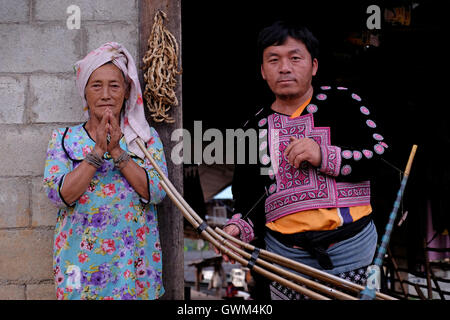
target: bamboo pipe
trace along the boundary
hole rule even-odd
[[[268,269],[278,274],[305,285],[336,298],[346,300],[357,300],[357,298],[351,296],[333,289],[326,286],[283,269],[269,263],[260,258],[255,261],[266,269]],[[244,266],[248,266],[249,261],[246,261],[252,257],[250,254],[232,245],[224,238],[215,232],[209,232],[206,228],[201,234],[205,239],[209,241],[218,248],[221,252],[230,256]],[[282,278],[275,278],[262,270],[262,269],[258,271],[254,265],[253,269],[264,275],[270,279],[278,282],[299,292],[312,298],[324,300],[325,297],[318,295],[311,291],[302,287],[300,287],[292,283],[288,283]],[[182,202],[177,200],[171,189],[168,194],[170,198],[174,201],[183,214],[196,229],[200,224],[185,212],[186,208],[182,206]],[[247,260],[239,259],[237,255],[230,255],[230,251],[227,249],[230,249],[246,259]],[[167,188],[164,182],[162,182],[163,188]],[[221,247],[220,244],[222,244],[228,248]]]
[[[387,223],[384,234],[381,239],[381,243],[376,254],[373,264],[368,267],[369,276],[368,277],[365,288],[361,293],[361,300],[371,300],[375,298],[376,290],[376,283],[379,283],[381,275],[380,274],[380,268],[382,267],[384,258],[390,239],[399,207],[401,202],[408,179],[411,168],[417,149],[417,145],[413,145],[407,164],[395,202]]]
[[[330,299],[306,288],[300,286],[277,275],[257,266],[254,266],[253,269],[267,278],[277,282],[281,284],[305,295],[317,300],[328,300]],[[218,248],[222,253],[227,255],[231,257],[242,265],[247,266],[249,262],[244,259],[223,245],[217,240],[205,229],[201,232],[201,236]],[[193,228],[198,228],[200,224],[187,213],[184,207],[174,194],[172,190],[170,190],[164,181],[161,181],[161,184],[169,197],[183,214],[186,219],[195,227]]]
[[[342,300],[358,300],[357,298],[341,292],[322,284],[288,271],[288,270],[281,268],[266,261],[261,258],[256,258],[255,262],[265,268],[273,271],[283,276],[291,279],[305,285],[310,287],[316,290]],[[222,238],[224,240],[219,241],[243,257],[248,260],[251,259],[251,254],[245,251],[230,244],[226,239]]]
[[[412,165],[415,155],[417,151],[418,146],[417,145],[413,145],[407,164],[404,174],[405,176],[409,176]]]
[[[151,163],[162,179],[161,184],[171,200],[173,201],[183,214],[186,219],[196,228],[203,222],[201,218],[190,207],[177,191],[168,178],[167,178],[146,149],[143,143],[140,139],[137,139],[137,143]],[[296,280],[302,283],[311,285],[318,290],[325,292],[337,298],[350,299],[354,299],[352,297],[305,278],[299,276],[280,268],[271,265],[259,258],[259,263],[264,265],[270,268],[274,271],[281,272],[283,275]],[[309,296],[314,299],[329,299],[314,292],[299,286],[261,268],[254,266],[254,270],[260,273],[270,279],[278,282],[292,289]],[[222,252],[237,261],[244,266],[247,266],[249,262],[243,259],[224,247],[216,239],[224,243],[225,239],[222,238],[208,226],[201,234]],[[340,280],[335,284],[342,286],[341,282],[346,281],[340,278],[336,278]],[[241,253],[248,256],[248,253],[241,251]],[[236,251],[237,247],[231,248]],[[287,259],[286,260],[293,262],[291,260]],[[234,237],[232,240],[236,240]]]
[[[185,218],[197,229],[202,221],[202,219],[198,216],[181,196],[177,197],[179,194],[176,189],[170,181],[164,174],[145,147],[142,141],[139,138],[136,140],[138,145],[144,153],[160,176],[161,178],[160,184],[166,192],[166,193],[182,213]],[[277,275],[267,271],[255,265],[253,269],[257,272],[268,278],[314,299],[323,300],[329,300],[329,298],[323,296],[306,288],[304,288]],[[249,262],[229,250],[216,240],[211,234],[215,233],[209,225],[208,227],[200,233],[204,238],[215,246],[223,253],[231,257],[244,266],[247,266]]]
[[[310,276],[329,283],[351,291],[355,293],[358,293],[365,288],[362,286],[330,274],[293,260],[286,258],[275,253],[260,249],[260,255],[266,258],[272,262],[282,265],[291,269]],[[255,249],[255,247],[247,243],[241,241],[227,234],[222,230],[220,228],[216,228],[216,231],[225,237],[251,251]],[[377,293],[377,298],[387,300],[397,300],[397,299],[385,294],[381,293]]]
[[[162,171],[161,169],[147,150],[145,146],[140,138],[136,139],[137,143],[147,158],[151,163],[161,177],[161,181],[171,190],[173,190],[174,194],[178,194],[180,196],[175,199],[181,202],[181,203],[188,212],[193,219],[200,225],[203,221],[199,215],[195,212],[178,192],[175,187]],[[208,228],[210,233],[214,232],[208,225]],[[187,220],[192,224],[191,219]]]
[[[353,292],[358,293],[365,288],[364,287],[333,275],[293,260],[287,258],[272,252],[267,251],[263,249],[260,249],[260,256],[280,265],[282,265],[291,269],[312,277]],[[233,237],[219,228],[215,228],[215,231],[224,237],[232,241],[248,250],[252,251],[256,249],[254,246]],[[396,298],[377,292],[376,297],[380,300],[397,300]]]

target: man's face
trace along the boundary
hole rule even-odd
[[[262,78],[266,80],[271,90],[277,97],[286,98],[297,98],[303,96],[311,86],[312,77],[316,75],[318,64],[317,59],[311,60],[311,56],[303,42],[289,36],[282,45],[274,46],[270,46],[265,49],[263,53],[263,61],[261,67]]]
[[[122,73],[119,68],[112,64],[105,64],[94,71],[91,75],[85,89],[85,93],[90,112],[90,116],[95,117],[100,120],[102,118],[104,110],[107,108],[111,109],[115,117],[119,118],[121,109],[125,98],[128,98],[129,92]]]

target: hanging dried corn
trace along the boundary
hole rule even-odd
[[[178,57],[179,49],[175,38],[163,25],[166,15],[163,11],[158,11],[155,15],[154,22],[148,42],[148,50],[143,58],[144,66],[144,76],[145,86],[144,97],[146,100],[148,108],[154,121],[159,122],[173,123],[174,119],[167,113],[172,107],[178,106],[178,100],[174,90],[177,83],[176,76],[182,73],[178,67]]]

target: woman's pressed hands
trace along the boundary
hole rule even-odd
[[[95,137],[96,144],[95,148],[97,153],[102,157],[105,152],[109,152],[112,157],[115,154],[119,155],[122,151],[119,142],[122,136],[122,132],[117,118],[113,114],[112,110],[109,108],[105,108],[102,118],[99,124],[96,129],[96,139]]]
[[[109,126],[107,112],[108,109],[106,109],[100,122],[96,128],[95,135],[95,140],[96,144],[94,149],[99,156],[102,157],[107,150],[108,149],[107,136],[108,133],[107,128],[108,124]]]
[[[284,154],[287,158],[288,163],[292,166],[298,169],[302,162],[306,161],[318,168],[321,164],[321,150],[319,144],[311,138],[304,138],[298,139],[294,137],[290,137],[290,143],[286,149],[285,148]]]
[[[110,140],[107,146],[107,150],[111,156],[116,157],[124,151],[120,147],[119,142],[122,136],[122,132],[119,123],[118,119],[114,116],[112,111],[108,107],[105,113],[107,118],[106,129],[108,136],[109,134]]]

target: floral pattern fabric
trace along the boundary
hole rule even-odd
[[[159,236],[156,206],[166,195],[160,184],[159,176],[148,160],[144,160],[129,152],[124,137],[120,142],[121,148],[127,151],[135,162],[145,170],[147,175],[150,200],[146,201],[133,189],[118,169],[114,167],[113,159],[106,152],[104,164],[98,169],[85,193],[74,204],[67,204],[60,194],[65,176],[77,167],[88,153],[94,148],[95,143],[89,136],[83,125],[54,130],[48,147],[44,173],[44,187],[50,200],[59,208],[55,229],[53,270],[57,299],[158,299],[164,292],[162,277],[162,257]],[[167,176],[167,168],[162,144],[156,131],[151,127],[152,138],[147,142],[147,148],[163,171]]]

